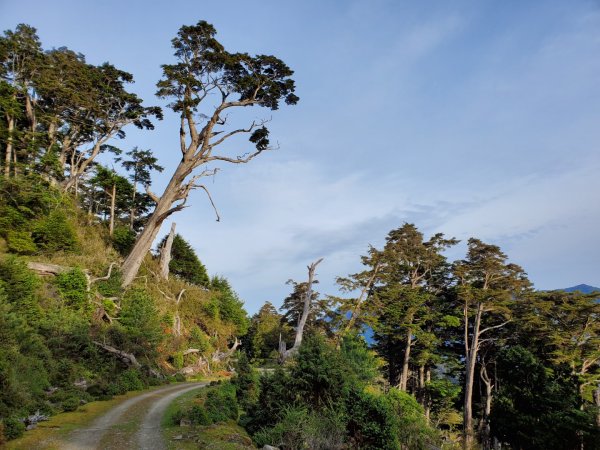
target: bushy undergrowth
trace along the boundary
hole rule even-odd
[[[226,422],[231,420],[238,421],[239,409],[237,401],[235,387],[230,383],[226,382],[202,390],[197,396],[192,405],[176,411],[173,416],[173,420],[175,424],[179,424],[181,420],[188,420],[191,424],[206,426],[215,423]]]
[[[425,449],[437,440],[436,432],[427,424],[423,410],[414,397],[394,389],[384,392],[377,388],[375,381],[378,362],[359,338],[349,338],[337,349],[319,336],[312,336],[305,340],[296,358],[287,369],[277,368],[272,374],[264,375],[258,380],[252,378],[243,357],[238,365],[238,372],[232,383],[237,389],[240,403],[245,405],[246,414],[241,418],[241,422],[249,431],[258,446],[271,445],[286,449],[336,449],[349,448],[372,449]]]

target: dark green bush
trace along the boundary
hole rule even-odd
[[[250,363],[246,354],[242,352],[236,364],[236,373],[232,380],[232,384],[235,386],[237,399],[240,405],[244,409],[246,409],[257,401],[258,397],[258,377]]]
[[[77,250],[78,246],[75,230],[64,212],[59,210],[54,210],[49,215],[38,222],[34,229],[32,234],[33,240],[39,248],[48,253],[60,251],[71,252]]]
[[[229,383],[225,383],[217,388],[211,389],[207,391],[204,407],[212,423],[220,422],[230,420],[238,420],[239,414],[239,410],[234,386]]]
[[[199,405],[193,405],[187,414],[187,418],[194,424],[199,425],[205,425],[203,426],[209,425],[214,422],[211,418],[206,410],[203,406]]]
[[[26,255],[35,254],[38,250],[38,249],[29,232],[23,231],[9,230],[6,236],[7,245],[10,252]]]
[[[17,418],[10,417],[3,419],[4,431],[4,435],[8,441],[19,437],[23,434],[25,430],[25,426],[23,422],[22,422]]]
[[[122,276],[121,272],[117,269],[113,269],[111,273],[111,277],[107,280],[102,280],[96,283],[98,291],[102,296],[107,297],[116,297],[121,295],[122,289],[121,285],[122,283]]]
[[[80,400],[79,397],[75,396],[70,396],[60,403],[62,408],[65,412],[74,411],[78,408],[80,404]]]
[[[126,256],[130,252],[134,245],[137,237],[136,233],[132,230],[127,227],[123,226],[117,226],[114,230],[112,238],[112,245],[122,256]]]
[[[119,384],[123,386],[126,391],[144,390],[145,386],[139,371],[135,369],[128,369],[121,374],[119,378]]]
[[[89,306],[88,298],[89,294],[87,290],[87,278],[83,271],[78,268],[74,268],[74,269],[57,275],[55,279],[55,283],[61,296],[65,301],[67,305],[76,309],[87,309]]]

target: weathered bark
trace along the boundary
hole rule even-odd
[[[176,224],[174,221],[171,226],[170,232],[160,252],[160,275],[162,279],[168,280],[169,274],[169,265],[172,258],[171,257],[172,246],[175,235]]]
[[[7,137],[5,157],[4,175],[7,179],[10,175],[11,161],[13,154],[13,135],[15,126],[15,122],[14,117],[7,115],[7,126],[8,124],[7,133]]]
[[[109,235],[112,237],[114,233],[115,212],[116,194],[116,183],[113,183],[110,195],[111,200],[110,209],[109,231]]]
[[[42,276],[57,275],[74,269],[72,267],[62,266],[53,264],[45,263],[32,262],[28,262],[27,266],[31,270]]]
[[[283,361],[296,353],[299,349],[302,342],[304,329],[310,310],[312,294],[312,284],[313,286],[316,267],[324,260],[321,258],[307,266],[308,272],[308,282],[304,300],[303,311],[297,326],[294,344],[289,350],[284,350],[283,354],[280,354],[280,359]]]
[[[178,371],[177,373],[187,376],[191,376],[200,373],[207,375],[210,371],[210,365],[207,359],[201,356],[200,356],[197,361],[193,364],[185,367]]]
[[[230,358],[237,349],[241,343],[236,336],[234,343],[231,348],[224,352],[218,350],[214,352],[211,358],[213,362],[220,362]]]
[[[100,347],[104,350],[112,354],[113,354],[126,364],[133,367],[140,369],[141,365],[133,354],[125,352],[109,345],[97,341],[93,341],[94,344]]]
[[[183,159],[178,168],[165,189],[163,196],[159,198],[154,196],[153,200],[157,202],[154,212],[149,218],[144,228],[137,238],[136,243],[124,262],[122,266],[123,280],[123,287],[128,286],[134,279],[144,258],[150,249],[159,232],[161,225],[171,214],[184,208],[184,203],[171,208],[178,198],[179,187],[183,182],[192,169],[191,165],[184,164]]]

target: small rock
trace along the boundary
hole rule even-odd
[[[28,431],[34,429],[37,427],[37,423],[32,423],[28,425],[27,424],[26,429]]]
[[[268,445],[266,445],[261,449],[264,450],[279,450],[279,448],[277,447],[272,446]]]
[[[179,426],[182,427],[190,427],[191,425],[191,420],[184,418],[183,417],[180,421]]]
[[[83,378],[81,378],[73,383],[74,386],[81,389],[86,390],[88,386],[88,381]]]
[[[179,435],[177,435],[172,438],[174,440],[183,440],[183,435],[181,434]]]

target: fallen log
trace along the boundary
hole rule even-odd
[[[116,356],[129,366],[131,366],[139,369],[142,367],[133,354],[125,352],[109,345],[96,341],[91,341],[96,345],[100,347],[106,351]]]

